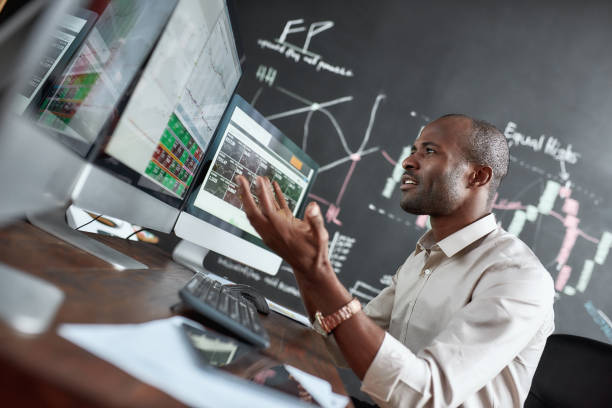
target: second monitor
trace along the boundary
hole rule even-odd
[[[252,190],[257,176],[264,176],[277,181],[293,214],[297,217],[303,211],[307,196],[316,176],[318,165],[294,143],[238,95],[234,95],[223,116],[204,159],[204,167],[193,192],[188,198],[185,209],[181,213],[175,226],[175,234],[180,237],[271,275],[276,274],[283,260],[267,248],[260,237],[250,224],[243,210],[235,178],[241,174],[251,181]]]

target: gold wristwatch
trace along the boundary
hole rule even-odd
[[[353,298],[351,301],[333,313],[327,316],[323,316],[321,312],[317,311],[315,314],[315,318],[313,325],[314,330],[320,334],[326,336],[334,330],[337,326],[357,313],[361,310],[361,303],[357,298]]]

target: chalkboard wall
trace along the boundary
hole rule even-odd
[[[244,50],[244,75],[237,92],[306,151],[322,166],[310,198],[322,205],[331,239],[330,253],[340,280],[364,303],[385,287],[427,228],[427,219],[404,213],[399,206],[399,163],[424,124],[445,113],[463,113],[495,123],[508,138],[511,156],[510,172],[500,189],[493,211],[504,228],[518,235],[535,251],[556,283],[556,331],[612,342],[612,261],[611,164],[612,140],[612,6],[604,1],[562,2],[434,2],[329,0],[321,1],[269,1],[235,0],[238,33]],[[209,268],[220,270],[231,278],[248,282],[285,304],[300,310],[299,294],[289,268],[285,265],[274,278],[227,260],[211,256],[206,261]]]

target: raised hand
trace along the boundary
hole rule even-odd
[[[271,183],[267,178],[261,177],[256,178],[256,193],[260,203],[259,208],[251,195],[249,183],[244,176],[239,176],[237,180],[240,188],[241,197],[247,217],[266,245],[274,251],[293,267],[295,273],[301,275],[296,277],[305,279],[313,283],[320,278],[324,278],[330,271],[333,273],[328,257],[328,233],[324,226],[323,219],[318,205],[314,202],[309,204],[305,212],[304,221],[294,217],[277,182]],[[272,187],[276,195],[276,200],[272,192]]]

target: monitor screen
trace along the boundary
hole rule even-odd
[[[257,176],[264,176],[277,181],[289,206],[297,217],[302,214],[308,192],[314,181],[319,166],[296,145],[238,95],[234,95],[220,123],[216,134],[204,158],[204,167],[193,192],[189,195],[185,208],[175,226],[175,232],[178,236],[239,261],[269,274],[276,274],[282,259],[270,251],[250,224],[243,210],[237,189],[236,177],[243,174],[251,183],[252,189]]]
[[[93,149],[97,142],[102,142],[112,134],[113,123],[121,117],[122,106],[129,97],[131,88],[137,81],[148,57],[159,38],[175,7],[177,1],[148,1],[144,0],[126,1],[109,0],[102,8],[101,14],[69,66],[48,88],[36,113],[39,125],[54,131],[62,140],[83,156],[87,156]]]
[[[43,99],[36,119],[40,125],[54,131],[58,138],[94,164],[73,195],[75,204],[90,210],[118,217],[136,224],[166,232],[170,231],[198,170],[209,142],[241,75],[241,70],[228,11],[224,0],[134,0],[130,1],[110,0],[96,11],[100,16],[67,70]]]
[[[63,71],[73,55],[80,45],[97,17],[97,13],[84,9],[75,10],[70,14],[63,14],[57,27],[47,39],[37,41],[45,41],[49,43],[40,57],[35,71],[31,73],[29,79],[19,91],[13,102],[13,110],[20,115],[31,105],[35,110],[40,103],[40,98],[44,93],[43,86],[48,82],[54,82],[52,75],[57,76]]]
[[[227,10],[223,1],[208,1],[180,0],[134,91],[104,152],[138,173],[158,187],[161,193],[181,199],[185,196],[194,179],[195,174],[225,108],[240,78],[241,71]]]

